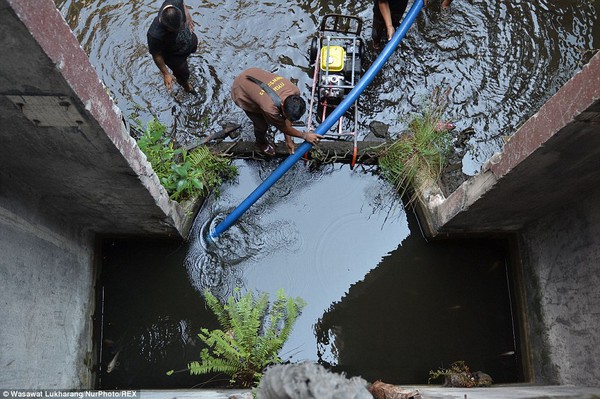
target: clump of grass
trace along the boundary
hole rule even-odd
[[[136,118],[137,126],[142,132],[137,140],[138,145],[145,154],[162,184],[169,194],[170,198],[176,201],[183,201],[194,197],[207,196],[212,190],[218,195],[221,184],[225,181],[235,178],[238,174],[238,170],[228,159],[212,153],[207,147],[199,147],[189,152],[182,148],[176,148],[175,144],[166,132],[166,126],[154,118],[147,123],[144,129]]]
[[[417,177],[437,181],[445,165],[446,157],[451,149],[452,139],[449,127],[443,118],[448,102],[449,90],[443,91],[436,87],[421,114],[414,115],[408,125],[409,132],[402,135],[393,143],[385,149],[379,157],[379,167],[384,178],[391,182],[398,192],[403,196],[415,187]],[[414,195],[409,198],[410,202],[415,199]]]

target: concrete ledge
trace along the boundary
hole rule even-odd
[[[426,233],[430,237],[458,234],[513,232],[521,228],[526,224],[555,211],[585,195],[600,182],[600,89],[600,53],[597,53],[586,66],[570,80],[533,116],[522,125],[506,144],[501,152],[496,154],[485,163],[478,174],[470,178],[446,198],[437,187],[423,187],[419,197],[417,209]]]
[[[4,127],[0,142],[2,153],[0,160],[0,173],[17,178],[45,199],[45,205],[92,232],[108,235],[147,235],[186,236],[191,213],[169,198],[147,160],[131,136],[120,110],[117,108],[77,40],[51,0],[0,0],[0,35],[8,39],[0,41],[0,51],[11,56],[0,58],[0,124]]]

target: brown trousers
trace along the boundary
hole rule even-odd
[[[269,127],[268,123],[262,114],[258,113],[254,113],[243,110],[246,114],[253,123],[254,127],[254,133],[256,140],[256,142],[260,144],[264,144],[268,143],[267,132]]]

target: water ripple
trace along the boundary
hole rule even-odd
[[[455,117],[458,131],[471,127],[475,132],[471,149],[463,161],[463,171],[472,175],[502,144],[501,136],[509,135],[581,67],[589,50],[599,47],[600,31],[594,28],[600,4],[592,1],[557,0],[494,2],[476,0],[471,2],[455,1],[448,12],[441,12],[437,2],[431,2],[408,32],[400,47],[364,94],[360,106],[362,116],[359,126],[361,134],[368,134],[370,121],[376,120],[393,125],[391,130],[396,133],[404,130],[407,117],[421,108],[425,99],[437,85],[454,88],[448,114]],[[367,40],[370,34],[372,2],[347,0],[303,2],[299,0],[288,2],[284,8],[271,2],[187,0],[200,41],[199,50],[190,60],[194,81],[206,94],[199,102],[180,95],[173,97],[166,95],[158,72],[146,50],[146,31],[156,11],[156,4],[149,2],[114,0],[55,0],[57,4],[105,83],[126,115],[137,112],[144,121],[154,116],[186,134],[199,135],[219,129],[224,122],[245,122],[245,116],[229,99],[230,82],[244,67],[255,66],[276,71],[292,79],[308,96],[312,78],[307,65],[307,49],[324,13],[349,13],[364,18],[363,38]],[[178,112],[172,114],[173,101],[178,107]]]

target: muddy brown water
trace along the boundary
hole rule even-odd
[[[186,361],[197,360],[201,345],[195,335],[199,328],[218,326],[198,293],[206,287],[225,297],[235,287],[273,293],[281,287],[290,295],[302,297],[308,304],[282,354],[285,359],[318,361],[338,371],[393,383],[427,383],[428,372],[460,359],[492,376],[497,383],[522,381],[511,268],[507,241],[498,239],[428,242],[422,238],[417,220],[400,202],[389,187],[368,169],[334,165],[315,168],[298,163],[212,247],[201,240],[202,230],[237,206],[277,165],[266,162],[238,161],[240,180],[223,188],[223,196],[203,209],[188,243],[139,240],[107,240],[104,245],[99,309],[103,315],[101,388],[174,388],[206,385],[207,377],[189,377],[184,371],[167,377],[165,371],[185,368]],[[447,114],[459,131],[470,128],[474,131],[462,163],[463,172],[471,176],[502,144],[505,136],[510,135],[589,59],[593,49],[600,48],[599,2],[591,0],[494,1],[453,1],[450,13],[442,13],[434,0],[420,15],[394,55],[360,100],[360,134],[365,136],[372,120],[389,124],[392,134],[402,132],[411,113],[418,112],[434,87],[452,89]],[[218,129],[226,122],[242,123],[242,134],[250,136],[251,128],[242,112],[229,100],[229,87],[234,77],[246,67],[257,66],[291,77],[308,97],[312,79],[306,52],[323,14],[337,12],[361,16],[365,22],[364,39],[369,36],[371,1],[213,1],[187,0],[200,40],[199,51],[189,59],[195,85],[203,90],[200,98],[185,94],[178,88],[172,96],[165,92],[159,73],[147,52],[145,33],[161,1],[84,0],[56,0],[57,7],[70,25],[113,98],[126,116],[136,114],[144,122],[156,115],[183,145]],[[107,365],[117,354],[116,367],[107,373]],[[218,377],[208,384],[223,384]]]

